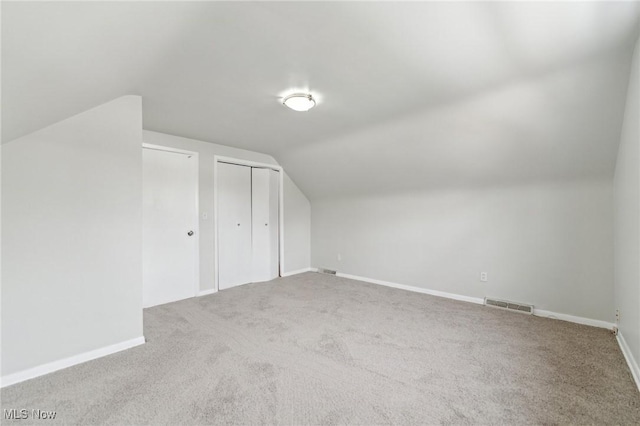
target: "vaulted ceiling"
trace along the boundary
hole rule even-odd
[[[443,3],[276,2],[2,2],[2,137],[3,143],[125,94],[143,95],[144,127],[148,129],[272,154],[310,198],[388,191],[602,177],[612,175],[623,114],[631,55],[638,36],[640,2]],[[282,94],[299,90],[311,91],[319,100],[317,107],[306,113],[295,113],[279,104]]]

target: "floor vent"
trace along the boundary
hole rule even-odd
[[[321,273],[325,274],[336,275],[336,271],[327,269],[319,268],[318,267],[318,272]]]
[[[528,314],[533,314],[533,306],[531,305],[524,304],[502,300],[496,299],[485,298],[485,305],[488,306],[503,309],[515,311]]]

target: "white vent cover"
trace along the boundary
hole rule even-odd
[[[497,299],[485,298],[484,303],[487,306],[501,309],[510,310],[522,313],[533,314],[533,306],[531,305]]]

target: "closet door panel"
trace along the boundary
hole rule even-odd
[[[278,213],[279,201],[279,172],[269,169],[252,168],[252,227],[253,231],[252,246],[252,270],[253,282],[269,281],[279,276],[279,247],[278,243],[279,227]]]
[[[279,195],[280,197],[279,190],[280,176],[278,171],[269,169],[269,215],[270,219],[269,224],[269,242],[270,248],[269,269],[270,279],[273,279],[279,276]]]
[[[223,163],[219,163],[217,175],[218,179],[217,187],[218,193],[217,199],[218,223],[218,277],[219,289],[224,289],[252,282],[252,205],[252,188],[251,167]]]
[[[269,169],[252,168],[252,226],[253,230],[252,241],[252,282],[259,282],[271,280],[270,263],[270,230],[273,226],[269,213],[269,198],[270,194]]]

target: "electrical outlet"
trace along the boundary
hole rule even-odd
[[[480,281],[485,282],[489,281],[488,280],[488,273],[486,272],[481,272],[480,275]]]
[[[340,261],[342,260],[342,258],[341,254],[337,254],[337,260]]]
[[[619,309],[616,309],[615,314],[615,318],[616,324],[619,324],[620,320],[620,313]]]

